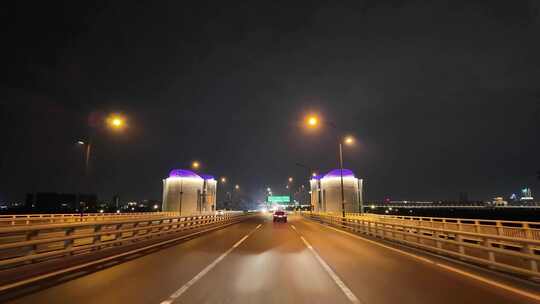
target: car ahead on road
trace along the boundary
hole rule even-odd
[[[284,211],[275,211],[273,215],[273,222],[276,222],[281,221],[285,223],[287,222],[287,213]]]

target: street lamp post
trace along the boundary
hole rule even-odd
[[[235,191],[236,193],[236,197],[239,203],[240,201],[239,194],[240,186],[237,184],[236,184],[233,191],[231,191],[231,204],[234,205],[233,202],[233,198]],[[237,209],[239,204],[237,205],[236,206]]]
[[[81,146],[85,150],[83,151],[84,155],[84,172],[85,176],[87,176],[89,171],[89,166],[92,143],[91,145],[91,139],[87,139],[86,141],[80,140],[77,141],[77,144]]]
[[[315,172],[315,171],[311,166],[307,166],[301,163],[296,162],[295,165],[302,168],[306,169],[308,173],[308,177],[310,178],[316,175]]]
[[[354,140],[351,136],[347,136],[343,139],[344,140],[340,139],[339,144],[339,155],[340,175],[341,192],[342,212],[342,217],[345,217],[345,210],[344,191],[343,170],[343,142],[348,145],[353,144]]]
[[[91,154],[93,150],[93,143],[92,141],[94,130],[91,129],[86,139],[77,141],[77,144],[83,146],[84,150],[84,173],[87,183],[89,183],[90,169]],[[105,125],[111,130],[115,131],[119,131],[123,130],[126,126],[126,120],[122,115],[118,114],[109,114],[105,119]],[[82,202],[78,202],[81,208],[81,216],[83,215],[85,206]],[[85,183],[85,181],[82,182]]]
[[[290,202],[288,203],[292,203],[293,207],[294,205],[294,199],[293,182],[293,178],[291,177],[288,178],[288,182],[286,188],[289,192],[289,196]]]
[[[200,213],[198,214],[202,214],[203,206],[207,205],[206,204],[206,188],[207,184],[206,180],[203,180],[203,184],[202,188],[200,192],[198,190],[197,195],[197,203],[196,210]],[[201,167],[201,165],[199,161],[195,160],[191,162],[191,168],[196,171]]]
[[[92,145],[91,139],[89,139],[85,146],[85,172],[87,176],[88,174],[89,166],[90,156]]]
[[[339,137],[338,143],[339,153],[339,157],[340,179],[341,201],[342,217],[345,218],[345,201],[344,192],[343,169],[343,143],[348,145],[353,144],[354,140],[351,136],[347,136],[343,138]],[[316,116],[312,115],[306,118],[306,123],[309,127],[314,128],[319,125],[320,119]],[[334,123],[327,121],[326,124],[336,131],[337,131],[337,127]]]
[[[228,191],[226,191],[226,186],[227,178],[225,177],[221,177],[219,181],[222,186],[223,191],[226,193],[224,193],[224,197],[221,208],[225,208],[226,203],[228,194]],[[218,210],[218,207],[216,202],[216,210]],[[217,195],[216,196],[217,198]]]
[[[344,191],[343,172],[343,159],[342,144],[340,140],[339,145],[339,155],[340,175],[341,195],[342,215],[342,217],[345,218],[345,210]]]

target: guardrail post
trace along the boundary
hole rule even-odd
[[[484,246],[487,250],[488,255],[488,259],[490,263],[491,264],[487,266],[490,268],[494,268],[494,264],[496,261],[494,252],[491,250],[492,246],[491,242],[489,238],[485,238],[484,242],[483,243]]]
[[[465,249],[463,245],[462,246],[463,241],[462,236],[458,234],[456,236],[456,240],[458,243],[458,250],[460,254],[461,255],[465,255]],[[460,260],[464,260],[464,258],[460,256],[459,258]]]
[[[437,238],[436,241],[436,245],[437,249],[442,249],[442,242],[438,239],[441,237],[437,234],[434,236]],[[439,254],[442,254],[442,251],[440,250],[435,251]]]
[[[350,230],[350,225],[349,227],[350,223],[349,223],[350,221],[351,220],[345,217],[342,217],[342,226],[346,229]]]
[[[64,249],[68,250],[72,248],[73,247],[74,239],[69,239],[64,241]],[[66,230],[65,234],[66,236],[70,236],[74,234],[75,228],[70,228]],[[70,255],[74,252],[70,251],[68,251],[70,252],[66,254],[69,255]]]
[[[362,227],[364,234],[365,234],[369,235],[369,231],[370,227],[369,228],[370,223],[369,221],[363,220],[362,221]]]
[[[26,233],[26,239],[27,241],[31,241],[37,234],[39,232],[35,231],[30,231]],[[30,248],[31,248],[30,251],[27,252],[26,255],[31,255],[35,254],[37,247],[37,245],[31,245]],[[33,261],[34,260],[29,260],[29,263],[32,263]]]
[[[530,228],[529,223],[525,222],[524,224],[523,222],[522,229],[524,230],[525,238],[528,239],[534,239],[533,234]]]
[[[98,245],[101,243],[101,235],[95,235],[93,239],[93,244],[97,244]],[[100,225],[96,225],[94,228],[94,233],[98,233],[101,232],[102,228],[102,226]],[[94,248],[96,249],[94,250],[100,250],[101,248],[101,246],[98,246]]]
[[[122,227],[123,224],[119,224],[115,225],[115,235],[114,244],[116,244],[121,245],[123,241],[122,240],[122,232],[120,231]]]
[[[500,221],[496,221],[496,225],[497,235],[503,235],[503,227]]]
[[[533,256],[535,255],[534,248],[531,244],[526,244],[522,249],[523,252],[529,255]],[[530,270],[534,272],[538,272],[539,270],[537,261],[533,259],[529,259],[529,264]]]
[[[476,233],[480,233],[481,232],[480,229],[480,224],[478,220],[475,220],[474,223],[475,227],[475,231]]]

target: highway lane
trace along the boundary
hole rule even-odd
[[[6,296],[12,296],[12,293],[0,298],[0,302],[15,303],[77,303],[81,304],[92,303],[106,304],[111,303],[158,303],[177,289],[180,284],[189,280],[203,268],[210,263],[264,220],[260,218],[253,218],[243,222],[201,236],[143,256],[137,256],[130,260],[113,265],[107,268],[66,281],[54,286],[25,295],[9,301],[5,300]],[[46,282],[41,285],[51,284],[55,282]]]
[[[317,250],[321,256],[348,284],[353,292],[365,303],[449,303],[498,303],[502,304],[515,303],[539,303],[533,300],[443,269],[377,245],[370,242],[341,233],[308,220],[294,221],[295,227]]]
[[[538,303],[528,299],[417,260],[390,250],[330,229],[298,217],[291,216],[288,224],[272,223],[269,217],[257,217],[233,226],[94,272],[58,284],[14,299],[7,303],[196,303],[352,303],[356,298],[358,303]]]
[[[180,297],[176,303],[337,303],[351,303],[345,295],[321,266],[294,230],[287,224],[268,221],[257,231],[234,251],[231,255]]]

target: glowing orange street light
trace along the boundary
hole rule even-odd
[[[194,169],[198,169],[200,167],[200,163],[197,161],[193,161],[192,164],[192,168]]]
[[[313,128],[318,126],[319,122],[319,118],[315,115],[309,115],[306,119],[306,125],[309,127]]]
[[[107,117],[106,122],[109,128],[113,129],[114,130],[119,130],[123,129],[126,125],[126,123],[125,118],[118,114],[112,114]]]
[[[123,125],[123,121],[122,120],[118,118],[114,118],[112,121],[112,125],[115,127],[119,127]]]
[[[344,139],[344,143],[348,145],[352,145],[354,142],[354,138],[351,136],[346,136]]]
[[[223,183],[227,182],[226,181],[226,177],[221,177],[220,181]]]

